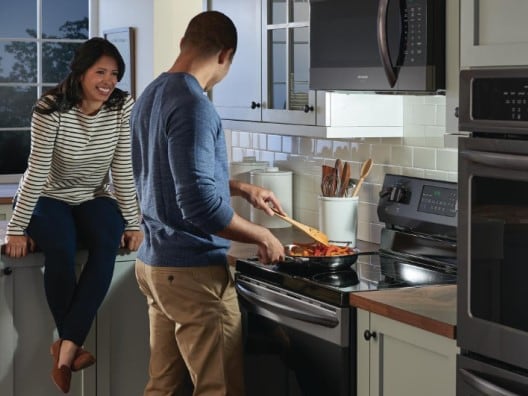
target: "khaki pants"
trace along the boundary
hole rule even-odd
[[[219,395],[240,396],[244,394],[243,377],[242,331],[239,307],[232,277],[228,268],[221,266],[195,267],[159,267],[146,265],[138,259],[136,263],[136,276],[141,290],[147,298],[150,324],[150,342],[151,354],[149,368],[150,378],[145,390],[144,396]],[[189,375],[195,392],[189,391]]]

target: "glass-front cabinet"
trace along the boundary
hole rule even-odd
[[[209,9],[222,11],[232,19],[237,27],[239,40],[237,50],[230,71],[224,80],[214,88],[211,96],[222,118],[230,120],[257,121],[315,125],[315,93],[309,90],[309,0],[229,0],[210,0],[206,3]]]
[[[309,33],[309,0],[268,0],[262,2],[263,27],[262,44],[262,120],[270,122],[287,122],[299,124],[315,124],[315,92],[309,90],[309,68],[310,64]]]

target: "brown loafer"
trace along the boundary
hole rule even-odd
[[[74,372],[84,369],[94,364],[96,360],[94,356],[89,352],[81,347],[78,347],[77,351],[71,366],[71,370]]]
[[[58,340],[51,345],[50,351],[52,355],[53,363],[51,374],[52,379],[56,386],[64,393],[68,393],[70,389],[71,377],[71,370],[69,367],[65,366],[58,367],[60,348],[62,340]]]

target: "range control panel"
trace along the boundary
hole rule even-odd
[[[457,183],[389,174],[385,176],[378,206],[378,218],[385,223],[388,228],[395,228],[431,234],[446,235],[456,235],[458,204],[458,192]]]

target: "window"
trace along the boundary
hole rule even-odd
[[[89,0],[18,0],[3,2],[0,17],[0,175],[21,173],[25,170],[30,144],[30,125],[32,108],[39,96],[48,89],[62,80],[69,73],[69,64],[76,48],[89,37]]]

